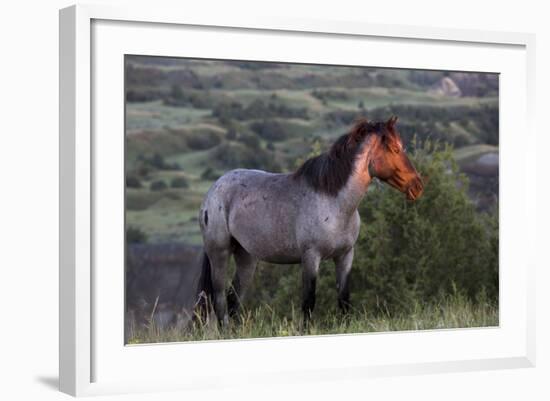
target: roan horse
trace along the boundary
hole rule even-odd
[[[371,122],[365,119],[358,120],[348,133],[338,138],[327,153],[308,159],[296,172],[289,174],[276,174],[257,170],[239,169],[228,172],[218,179],[209,190],[201,206],[199,218],[204,243],[201,288],[211,301],[219,323],[224,326],[229,322],[229,316],[236,316],[259,261],[281,264],[302,263],[302,308],[305,324],[310,319],[315,303],[315,290],[320,260],[331,259],[335,262],[339,307],[344,313],[348,311],[350,304],[348,278],[352,264],[355,243],[359,234],[360,218],[357,209],[374,176],[403,192],[409,200],[416,200],[423,192],[423,181],[405,154],[402,142],[395,126],[398,117],[392,117],[386,122]],[[232,253],[236,264],[236,272],[226,299],[225,289],[229,258]]]

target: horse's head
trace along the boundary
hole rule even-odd
[[[423,194],[423,183],[420,176],[410,161],[406,154],[399,134],[396,129],[395,125],[397,121],[397,117],[393,116],[384,124],[380,131],[380,140],[377,146],[374,147],[369,166],[369,171],[370,175],[376,177],[392,186],[405,194],[409,200],[416,200]]]

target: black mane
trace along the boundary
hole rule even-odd
[[[339,137],[332,145],[329,151],[305,161],[293,175],[296,178],[303,177],[309,185],[317,191],[326,193],[335,197],[346,184],[353,171],[356,158],[361,148],[361,145],[369,133],[380,133],[384,127],[384,123],[376,122],[370,122],[365,119],[359,119],[349,132]]]

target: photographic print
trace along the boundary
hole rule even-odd
[[[125,55],[125,344],[256,338],[499,326],[499,76],[491,73],[400,69],[373,67],[160,57]]]

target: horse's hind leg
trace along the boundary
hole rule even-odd
[[[221,326],[228,325],[227,307],[225,289],[229,258],[231,253],[231,236],[228,230],[227,219],[227,214],[224,208],[223,196],[215,191],[211,194],[210,191],[202,206],[199,215],[204,244],[204,248],[210,262],[211,279],[212,289],[212,301],[218,321]]]
[[[227,306],[225,292],[225,287],[228,264],[230,253],[229,248],[225,249],[218,249],[220,248],[206,251],[211,264],[211,272],[214,310],[219,323],[224,327],[228,325]]]
[[[257,259],[250,254],[239,245],[238,244],[234,252],[234,257],[236,265],[236,271],[233,279],[231,288],[229,290],[227,299],[229,312],[229,317],[235,317],[238,313],[247,290],[251,284],[257,264]]]
[[[315,294],[316,290],[316,280],[319,270],[320,256],[315,252],[311,251],[305,253],[302,257],[302,280],[303,284],[302,295],[302,307],[304,326],[308,326],[315,304],[316,298]]]
[[[339,307],[344,314],[348,314],[351,304],[350,305],[349,282],[349,274],[351,270],[354,253],[354,249],[353,247],[345,253],[335,258],[334,259],[336,270],[336,277],[338,296],[338,303]]]

